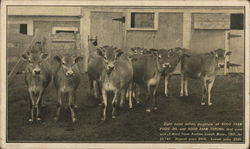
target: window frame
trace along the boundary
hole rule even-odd
[[[78,32],[79,28],[78,30],[78,27],[52,27],[52,34],[58,34],[55,32],[60,31],[69,31]]]
[[[244,26],[245,21],[244,20],[244,13],[230,13],[230,30],[244,30],[245,27]],[[233,25],[232,20],[232,15],[242,15],[242,20],[243,18],[242,22],[243,20],[242,24],[242,28],[240,28],[237,26],[236,28],[234,25],[232,29],[232,23]]]
[[[148,11],[129,11],[127,14],[127,22],[126,20],[127,24],[127,30],[136,31],[156,31],[158,30],[158,26],[159,12],[152,11],[146,10]],[[154,27],[152,28],[137,28],[139,27],[135,28],[132,28],[131,25],[131,17],[132,13],[153,13],[154,15]]]

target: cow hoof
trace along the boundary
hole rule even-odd
[[[112,119],[115,119],[117,117],[114,115],[112,115]]]
[[[129,105],[129,109],[132,109],[134,107],[131,105]]]
[[[205,102],[201,102],[202,107],[204,104],[205,106]]]
[[[208,106],[212,106],[212,103],[208,103]]]
[[[154,107],[155,112],[157,109],[158,111],[158,107]]]
[[[183,95],[184,94],[180,93],[180,96],[183,97]]]
[[[33,119],[30,119],[27,121],[32,122],[33,122]]]
[[[54,117],[54,121],[57,122],[58,120],[58,118],[56,117]]]
[[[41,121],[41,118],[37,117],[37,121]]]
[[[150,109],[146,109],[146,113],[147,111],[148,113],[152,111]]]
[[[75,119],[74,117],[72,120],[73,123],[76,123],[77,121],[76,117]]]
[[[105,121],[105,118],[101,118],[101,121]]]
[[[75,107],[73,108],[78,109],[78,106],[76,105],[73,106]]]
[[[140,101],[137,101],[137,104],[140,104]]]

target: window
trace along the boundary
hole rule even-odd
[[[154,13],[131,13],[131,28],[154,28]]]
[[[18,31],[22,34],[26,34],[27,36],[27,24],[20,24],[20,31]]]
[[[73,33],[78,31],[78,28],[76,27],[53,27],[52,30],[52,34],[61,33]]]
[[[157,30],[158,28],[158,13],[156,12],[130,12],[128,16],[131,17],[128,20],[128,30]]]
[[[232,29],[239,30],[243,30],[244,28],[244,15],[242,14],[231,14],[231,18],[230,27]]]

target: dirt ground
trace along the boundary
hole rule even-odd
[[[137,105],[132,109],[125,108],[120,111],[116,119],[111,119],[111,107],[109,103],[108,118],[104,123],[100,123],[100,108],[91,94],[89,94],[88,83],[86,75],[82,76],[81,84],[78,90],[77,102],[79,107],[76,111],[77,112],[78,122],[73,125],[70,118],[70,112],[67,108],[62,111],[60,119],[57,123],[53,121],[56,109],[56,98],[55,89],[52,82],[47,89],[44,96],[44,100],[46,105],[42,110],[42,114],[43,122],[38,124],[37,123],[31,124],[28,123],[29,109],[29,98],[23,75],[19,74],[8,88],[8,109],[7,113],[8,119],[8,125],[7,134],[9,142],[25,141],[80,141],[84,142],[97,141],[159,141],[159,128],[163,126],[163,122],[243,122],[243,118],[244,87],[242,74],[217,77],[212,92],[212,98],[213,106],[209,107],[200,105],[201,99],[201,83],[197,80],[189,80],[189,97],[179,97],[180,85],[180,76],[176,75],[171,78],[169,85],[171,96],[166,98],[164,94],[164,84],[162,78],[157,97],[159,101],[159,110],[155,112],[146,113],[143,96],[141,104]]]

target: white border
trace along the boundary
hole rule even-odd
[[[1,90],[0,94],[1,98],[1,137],[1,148],[59,148],[123,148],[234,148],[249,148],[249,76],[249,46],[249,3],[245,1],[191,1],[193,2],[187,1],[3,1],[1,4],[1,53],[0,52],[1,59],[1,63],[0,68],[1,76],[0,80],[1,84]],[[100,6],[100,4],[107,6],[165,6],[246,6],[245,21],[247,25],[245,29],[245,60],[246,58],[245,67],[246,74],[245,77],[245,121],[247,125],[245,125],[246,139],[245,137],[246,144],[194,144],[154,143],[114,143],[116,144],[108,143],[77,143],[73,144],[65,143],[16,143],[6,143],[6,118],[6,81],[6,31],[6,5],[58,5],[62,6],[76,6],[83,5],[96,6]]]

